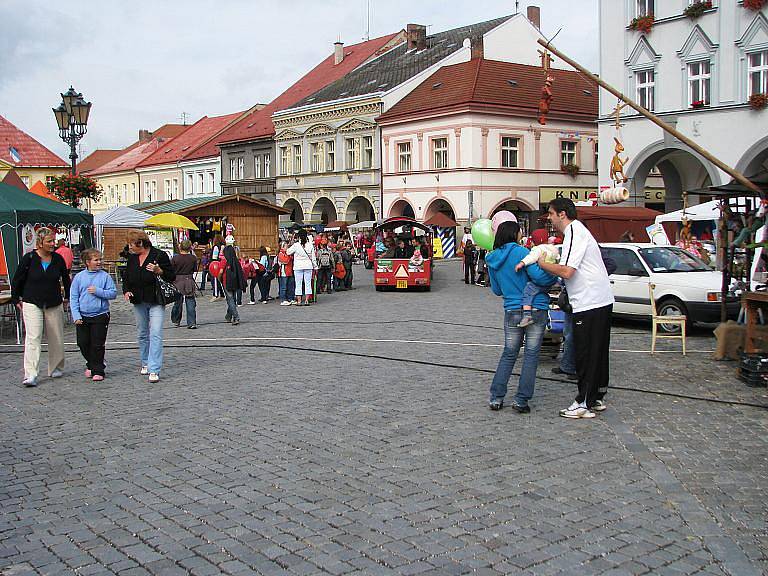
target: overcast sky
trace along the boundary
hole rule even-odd
[[[329,54],[337,37],[348,45],[361,41],[366,31],[366,0],[80,0],[72,3],[49,0],[1,0],[0,7],[0,114],[67,160],[68,149],[59,138],[51,108],[60,104],[60,94],[73,85],[93,105],[86,137],[81,141],[85,155],[97,148],[122,148],[135,141],[139,128],[153,129],[165,123],[180,123],[184,111],[190,124],[204,115],[212,116],[241,111],[258,102],[269,102]],[[429,34],[515,13],[515,0],[370,0],[370,34],[371,38],[399,31],[409,22],[428,25]],[[598,70],[598,0],[530,0],[519,2],[522,13],[530,3],[542,7],[542,31],[549,37],[562,27],[555,44],[590,69]]]

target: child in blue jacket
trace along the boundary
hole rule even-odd
[[[117,294],[114,282],[110,275],[102,269],[102,254],[96,249],[85,249],[81,255],[82,262],[86,268],[74,277],[70,290],[70,307],[73,320],[76,326],[77,345],[86,361],[85,376],[95,381],[103,381],[105,374],[105,345],[110,317],[109,310],[109,300],[115,299]]]

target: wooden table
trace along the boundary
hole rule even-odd
[[[744,348],[744,352],[748,354],[755,353],[762,349],[756,345],[759,340],[767,340],[768,338],[757,334],[758,318],[758,310],[763,309],[768,312],[768,292],[745,292],[742,296],[742,304],[746,311],[746,330]],[[764,317],[768,320],[768,314]]]

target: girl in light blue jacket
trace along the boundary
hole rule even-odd
[[[76,326],[77,344],[86,362],[85,376],[95,381],[102,381],[105,376],[105,345],[110,317],[109,310],[109,301],[115,299],[117,294],[114,282],[110,275],[102,269],[102,254],[93,248],[82,251],[81,258],[86,268],[75,276],[70,289],[70,307],[73,320]]]

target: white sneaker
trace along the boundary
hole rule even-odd
[[[249,301],[248,305],[249,304],[250,305],[254,305],[257,303],[254,301]]]
[[[291,304],[291,302],[289,301],[284,301],[280,303],[280,306],[290,306]]]
[[[36,387],[37,385],[37,378],[35,377],[26,377],[22,382],[22,384],[26,387]]]
[[[160,378],[158,373],[150,373],[148,379],[150,383],[154,383],[158,382]]]
[[[569,408],[560,411],[560,416],[567,418],[575,419],[586,418],[595,418],[596,414],[590,410],[585,406],[574,402]]]
[[[146,375],[150,372],[148,372],[148,367],[146,366],[142,366],[140,370],[140,374],[142,375]]]
[[[606,410],[607,406],[605,402],[601,400],[596,400],[594,406],[592,407],[592,411],[597,412],[601,412]]]
[[[60,378],[63,376],[63,372],[61,370],[57,369],[50,374],[51,379],[52,378]]]

